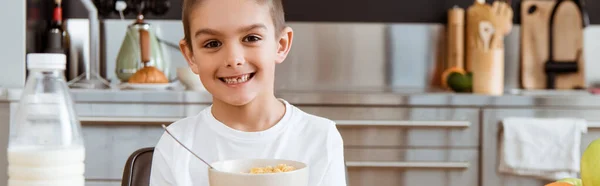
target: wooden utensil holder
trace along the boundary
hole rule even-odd
[[[477,94],[494,95],[502,95],[504,91],[504,48],[491,48],[485,51],[480,49],[477,50],[473,50],[473,54],[472,56],[474,60],[472,64],[473,68],[473,93]]]

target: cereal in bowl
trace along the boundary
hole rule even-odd
[[[250,170],[250,174],[259,174],[274,173],[287,172],[295,170],[296,169],[292,166],[289,166],[285,164],[280,164],[275,167],[268,166],[266,167],[259,167],[253,168]]]

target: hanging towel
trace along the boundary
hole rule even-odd
[[[500,143],[500,157],[499,172],[522,176],[530,176],[545,180],[553,181],[570,177],[575,178],[579,172],[580,168],[580,147],[582,133],[587,133],[587,123],[584,119],[566,118],[531,118],[511,117],[503,120],[503,125]]]

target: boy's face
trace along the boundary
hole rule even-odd
[[[255,0],[204,0],[196,5],[189,15],[189,27],[192,52],[183,39],[180,43],[180,47],[192,71],[200,76],[201,81],[208,91],[217,99],[231,105],[245,105],[259,96],[266,96],[273,93],[275,65],[282,62],[287,55],[291,46],[292,36],[291,28],[286,28],[277,39],[268,4],[258,4]]]

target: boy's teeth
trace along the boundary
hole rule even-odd
[[[231,84],[242,83],[246,82],[249,78],[249,74],[246,74],[241,76],[229,78],[223,78],[227,84]]]

